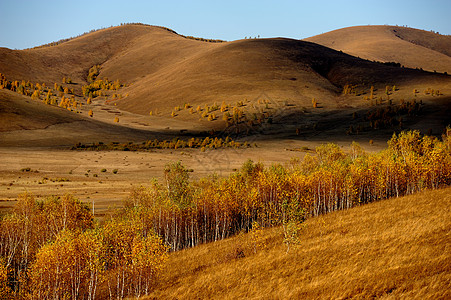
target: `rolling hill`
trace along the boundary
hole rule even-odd
[[[137,24],[129,24],[96,31],[51,45],[22,50],[0,49],[0,159],[0,195],[3,211],[11,209],[18,193],[35,191],[37,198],[72,192],[92,208],[92,214],[101,220],[107,217],[131,189],[130,200],[145,192],[153,206],[157,200],[168,207],[166,221],[175,225],[175,246],[183,228],[194,227],[194,221],[178,222],[178,214],[195,213],[183,192],[166,201],[166,187],[170,197],[172,180],[194,195],[200,194],[210,206],[195,204],[211,217],[209,233],[219,234],[221,219],[218,212],[224,212],[223,237],[231,223],[227,223],[228,207],[218,207],[212,199],[223,194],[236,201],[224,202],[231,207],[241,205],[244,193],[252,196],[260,192],[260,184],[251,191],[232,176],[230,181],[239,183],[243,190],[216,188],[206,180],[187,187],[179,178],[193,172],[196,179],[205,175],[220,186],[224,185],[220,178],[234,171],[247,159],[292,167],[305,156],[305,168],[318,178],[318,200],[329,194],[328,206],[338,206],[338,194],[355,193],[344,176],[347,163],[340,163],[339,175],[333,175],[330,164],[324,162],[324,172],[315,171],[316,154],[320,161],[327,155],[343,157],[343,161],[358,160],[361,148],[372,152],[385,147],[387,139],[395,132],[412,128],[438,136],[451,121],[451,76],[435,72],[449,71],[449,37],[404,28],[380,26],[345,29],[301,41],[287,38],[249,39],[228,42],[210,41],[182,36],[167,28]],[[299,244],[287,251],[282,229],[277,227],[239,234],[228,239],[170,253],[166,268],[152,289],[151,299],[234,299],[385,298],[450,298],[450,187],[377,202],[308,219],[301,224],[299,236],[294,237]],[[368,166],[396,179],[392,183],[398,192],[398,179],[409,183],[410,164],[399,165],[400,173],[363,161],[362,165],[348,165],[356,174]],[[419,178],[418,189],[422,190],[425,181],[441,179],[443,164],[423,158],[425,177]],[[378,182],[379,173],[362,173],[354,191],[377,199],[386,186],[374,191],[359,182]],[[267,175],[265,191],[283,200],[286,190],[277,176]],[[166,180],[159,190],[134,189],[162,173]],[[145,152],[132,152],[131,142],[146,146],[172,143],[173,147],[148,147]],[[432,139],[425,137],[422,149],[433,155],[442,154],[443,147],[431,150]],[[183,148],[177,138],[197,140],[201,149]],[[217,149],[226,135],[233,139],[234,148]],[[94,65],[99,68],[98,81],[93,83],[87,78]],[[182,164],[173,174],[170,161],[188,161],[186,172]],[[377,159],[404,157],[403,143],[398,152]],[[244,169],[250,177],[259,164],[250,163]],[[65,151],[77,143],[90,151]],[[100,292],[106,296],[112,290],[106,280]],[[317,151],[312,149],[326,142],[336,142]],[[299,202],[300,184],[291,196]],[[315,185],[305,186],[306,200]],[[87,148],[83,143],[97,143],[97,147]],[[339,179],[335,184],[327,178],[332,175]],[[99,270],[105,270],[105,264],[99,260]],[[275,165],[274,172],[287,173]],[[112,270],[127,274],[116,265]],[[121,240],[112,240],[110,250]],[[124,252],[124,267],[130,257]],[[144,260],[153,257],[142,251]],[[299,177],[299,181],[314,181],[309,178]],[[354,140],[364,146],[349,145]],[[105,143],[111,143],[112,148],[102,148]],[[414,154],[406,158],[417,162]],[[229,233],[234,235],[248,226]],[[320,191],[322,185],[331,187]],[[123,236],[132,237],[125,230]],[[241,222],[240,213],[235,222]]]
[[[341,93],[341,88],[347,83],[386,84],[402,84],[407,81],[435,80],[439,77],[423,72],[391,67],[362,60],[310,42],[278,38],[273,39],[243,40],[221,43],[210,43],[186,38],[164,28],[138,25],[126,25],[102,30],[82,36],[56,46],[16,51],[5,49],[0,49],[0,72],[12,79],[47,83],[60,82],[63,76],[70,76],[75,83],[84,84],[89,68],[97,63],[101,65],[100,78],[106,77],[113,80],[117,79],[129,85],[124,91],[130,95],[118,104],[120,108],[135,113],[146,114],[153,109],[167,110],[184,103],[201,104],[226,101],[233,102],[245,99],[256,99],[264,92],[276,101],[283,100],[293,101],[297,104],[308,105],[312,97],[322,98],[329,106],[334,107],[334,98]]]
[[[428,71],[446,72],[451,74],[451,36],[447,36],[432,32],[412,28],[393,26],[356,26],[336,30],[305,39],[307,41],[313,42],[336,50],[345,52],[352,55],[366,59],[384,62],[395,62],[410,68],[421,68]]]
[[[9,80],[40,82],[51,88],[56,83],[61,84],[62,77],[71,77],[72,83],[65,85],[73,90],[77,101],[84,103],[81,87],[87,84],[88,70],[95,65],[100,65],[99,78],[118,80],[126,86],[120,89],[120,97],[114,99],[112,94],[95,98],[94,117],[97,121],[111,123],[113,115],[121,116],[121,125],[127,127],[137,127],[150,131],[158,131],[163,128],[197,132],[227,129],[225,112],[218,110],[221,103],[228,105],[229,120],[234,113],[241,114],[236,131],[264,133],[271,135],[284,133],[291,135],[301,128],[311,130],[305,134],[317,135],[316,130],[337,130],[340,135],[346,132],[352,114],[357,113],[363,116],[374,109],[368,98],[370,86],[375,86],[375,98],[379,98],[380,103],[389,101],[384,92],[389,85],[391,101],[403,101],[413,97],[412,90],[441,91],[445,96],[451,92],[451,80],[449,76],[374,62],[356,57],[312,42],[281,38],[240,40],[229,42],[211,42],[182,36],[166,28],[144,25],[122,25],[89,33],[56,45],[23,50],[0,49],[0,72]],[[433,129],[438,134],[448,122],[443,116],[449,111],[449,101],[423,97],[418,99],[430,108],[424,109],[435,121]],[[442,60],[440,55],[447,57],[447,38],[424,36],[418,43],[431,55],[436,54],[437,62],[446,66],[446,60]],[[422,55],[416,56],[410,51],[413,44],[404,41],[396,47],[409,53],[409,59],[420,62],[428,57]],[[384,44],[391,32],[374,27],[378,33],[372,39]],[[353,86],[353,96],[341,94],[347,85]],[[409,31],[404,33],[405,39],[416,39]],[[420,122],[428,118],[415,118],[411,123]],[[426,131],[432,127],[417,126]],[[201,110],[188,112],[189,107]],[[215,114],[211,114],[210,107],[215,107]]]

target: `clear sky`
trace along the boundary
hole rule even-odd
[[[274,1],[261,0],[257,1],[236,0],[220,1],[212,0],[208,1],[124,0],[89,0],[74,1],[60,0],[0,0],[0,47],[7,47],[13,49],[23,49],[78,35],[91,30],[127,22],[137,22],[168,27],[184,35],[231,40],[252,36],[269,37],[286,37],[300,39],[345,27],[359,25],[402,25],[451,35],[451,0],[363,0],[323,1],[319,0],[301,1],[284,0]]]

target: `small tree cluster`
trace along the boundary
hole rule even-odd
[[[117,80],[113,82],[112,82],[105,78],[106,79],[98,79],[94,81],[93,81],[89,84],[82,87],[83,96],[85,97],[94,98],[98,96],[101,96],[106,95],[106,91],[117,90],[119,90],[123,85]]]
[[[62,83],[67,84],[72,84],[73,82],[71,78],[69,77],[63,77],[62,82]]]
[[[100,72],[100,65],[94,65],[89,69],[87,79],[88,83],[91,83],[95,81]]]
[[[22,80],[21,82],[17,81],[12,82],[7,80],[5,76],[0,73],[0,88],[4,88],[18,93],[26,96],[30,96],[34,100],[42,100],[42,102],[48,105],[60,106],[61,107],[66,108],[72,111],[76,111],[78,105],[82,103],[76,100],[75,101],[74,90],[67,87],[54,83],[54,89],[48,88],[43,82],[42,84],[38,83],[34,84],[29,81]],[[70,98],[66,98],[65,94],[72,94]],[[71,79],[64,78],[65,82]],[[59,97],[62,100],[58,100]]]
[[[437,96],[443,95],[439,90],[435,90],[431,88],[427,88],[429,89],[424,90],[424,94],[426,95]]]

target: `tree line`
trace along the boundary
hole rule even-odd
[[[223,138],[217,137],[193,138],[185,140],[177,138],[170,140],[157,140],[159,139],[150,140],[140,143],[135,143],[131,142],[125,143],[113,142],[106,144],[102,142],[87,144],[79,143],[71,147],[71,150],[79,150],[102,151],[106,150],[125,151],[145,151],[155,149],[182,149],[187,148],[196,149],[200,148],[202,152],[208,149],[233,148],[237,149],[240,148],[247,148],[252,146],[247,142],[240,142],[228,137]]]
[[[173,251],[229,237],[241,231],[249,231],[255,221],[263,227],[283,225],[292,222],[302,222],[305,218],[380,200],[410,194],[426,189],[434,189],[451,183],[451,129],[441,140],[430,136],[421,136],[418,131],[403,132],[392,137],[388,143],[388,148],[376,154],[368,154],[356,143],[352,143],[350,153],[345,153],[337,144],[327,144],[317,147],[314,156],[307,155],[302,161],[294,161],[288,166],[276,165],[266,168],[260,163],[246,162],[240,170],[225,178],[218,178],[214,176],[191,182],[188,171],[181,163],[173,163],[165,168],[165,181],[161,183],[154,181],[150,187],[142,187],[134,191],[129,197],[126,204],[127,209],[139,212],[144,223],[158,233]]]

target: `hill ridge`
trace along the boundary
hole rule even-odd
[[[414,28],[385,25],[372,25],[370,26],[355,26],[343,28],[307,38],[304,40],[315,42],[334,49],[343,51],[358,57],[384,62],[397,62],[411,68],[421,68],[430,71],[446,72],[450,73],[451,69],[451,36],[436,33]]]
[[[60,39],[60,40],[28,48],[22,49],[17,50],[30,50],[49,47],[56,46],[75,39],[85,36],[92,33],[97,32],[108,29],[121,27],[133,25],[134,26],[142,26],[162,29],[188,39],[192,39],[201,41],[210,42],[225,42],[224,40],[207,38],[198,37],[190,36],[186,36],[178,33],[174,30],[170,28],[164,26],[147,24],[143,23],[135,22],[128,23],[122,23],[119,25],[112,25],[108,27],[104,27],[97,29],[93,29],[89,31],[72,37]]]

